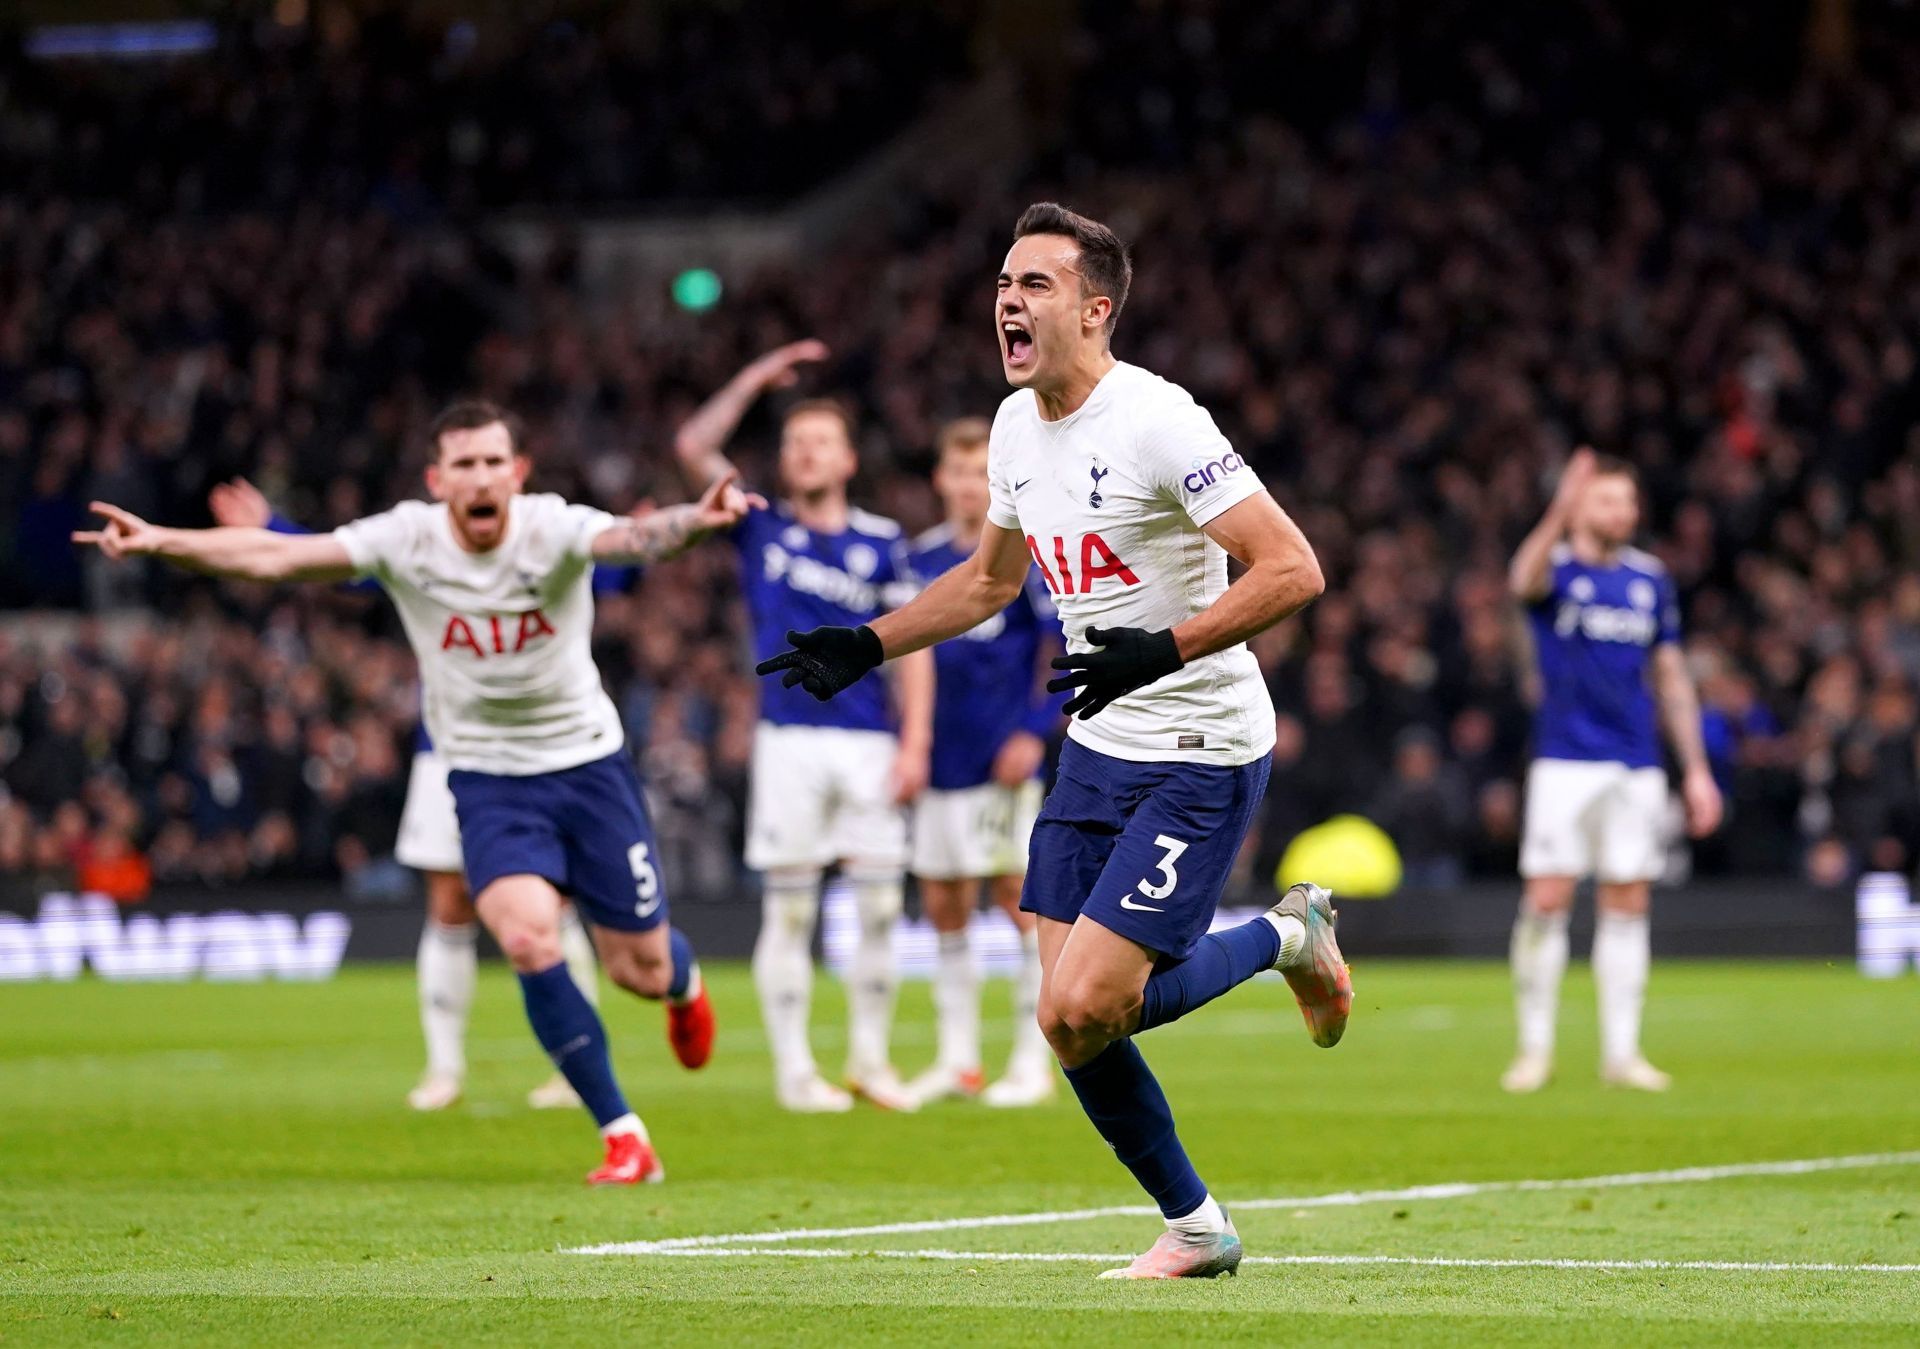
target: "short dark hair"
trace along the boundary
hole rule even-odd
[[[1082,291],[1107,296],[1112,305],[1104,327],[1110,337],[1128,295],[1133,272],[1129,248],[1109,227],[1051,201],[1031,204],[1020,216],[1014,228],[1014,240],[1043,233],[1070,237],[1078,247]]]
[[[524,454],[522,428],[518,418],[499,405],[486,399],[463,399],[450,404],[435,417],[429,427],[428,444],[432,458],[438,459],[443,435],[451,431],[474,430],[498,423],[506,428],[513,454]]]
[[[856,437],[854,416],[846,405],[839,400],[829,397],[815,397],[799,401],[787,408],[781,418],[782,429],[795,418],[806,415],[822,414],[833,416],[841,422],[848,441],[852,443]]]
[[[1637,489],[1640,485],[1640,475],[1636,466],[1627,459],[1612,454],[1597,454],[1594,459],[1593,477],[1623,477],[1629,480]]]

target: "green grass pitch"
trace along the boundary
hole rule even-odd
[[[412,1115],[401,1100],[419,1065],[410,968],[357,969],[326,985],[0,985],[0,1343],[451,1343],[970,1342],[1561,1343],[1914,1343],[1920,1339],[1920,1273],[1858,1267],[1920,1263],[1920,1158],[1802,1174],[1243,1207],[1236,1216],[1249,1256],[1347,1256],[1374,1264],[1248,1264],[1237,1280],[1175,1285],[1099,1283],[1093,1261],[901,1258],[874,1250],[1127,1254],[1149,1243],[1159,1223],[1140,1216],[778,1241],[772,1245],[853,1256],[587,1256],[571,1246],[1137,1204],[1141,1198],[1064,1094],[1048,1109],[1011,1113],[953,1104],[910,1116],[785,1117],[770,1104],[766,1048],[744,969],[709,970],[723,1029],[713,1065],[691,1076],[671,1064],[657,1010],[608,992],[618,1062],[670,1170],[664,1186],[590,1192],[579,1182],[599,1149],[584,1117],[527,1111],[523,1092],[545,1074],[505,971],[489,966],[476,1003],[468,1100],[443,1116]],[[1361,962],[1353,1027],[1334,1052],[1311,1047],[1282,984],[1263,980],[1145,1039],[1202,1174],[1226,1203],[1458,1182],[1561,1178],[1920,1150],[1920,978],[1873,984],[1841,964],[1656,964],[1648,1021],[1650,1055],[1677,1079],[1665,1098],[1606,1092],[1595,1083],[1592,988],[1578,970],[1567,982],[1560,1080],[1534,1099],[1507,1099],[1494,1085],[1511,1037],[1506,976],[1496,965]],[[910,1073],[932,1056],[929,994],[918,984],[903,995],[896,1059]],[[815,1019],[824,1063],[838,1063],[839,992],[823,979]],[[1391,1265],[1382,1257],[1602,1263],[1573,1267]],[[1628,1260],[1778,1262],[1784,1269],[1610,1268]],[[989,1056],[1005,1054],[1006,990],[989,984]]]

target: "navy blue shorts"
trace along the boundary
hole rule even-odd
[[[561,771],[523,776],[496,775],[456,769],[447,775],[458,817],[467,882],[474,897],[503,875],[528,874],[542,876],[571,898],[592,924],[628,931],[647,931],[666,921],[666,891],[658,851],[635,768],[624,750],[602,759]]]
[[[1179,762],[1135,762],[1108,756],[1069,739],[1061,754],[1057,779],[1033,830],[1021,908],[1067,924],[1082,915],[1162,956],[1184,960],[1207,931],[1269,777],[1270,758],[1235,767]]]

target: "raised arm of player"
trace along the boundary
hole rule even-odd
[[[802,685],[818,699],[825,702],[886,660],[916,652],[970,630],[1018,597],[1031,561],[1023,536],[988,522],[983,527],[980,545],[972,556],[937,578],[905,605],[861,628],[829,627],[786,634],[792,648],[756,665],[757,675],[784,672],[784,686]]]
[[[738,372],[726,385],[701,405],[675,435],[675,456],[691,483],[701,487],[733,469],[723,449],[751,405],[768,390],[790,386],[797,380],[797,366],[826,359],[828,348],[820,341],[808,339],[790,343],[765,353]]]
[[[606,527],[594,538],[589,552],[596,561],[615,563],[653,563],[677,555],[714,532],[735,526],[752,509],[764,509],[768,503],[759,495],[742,491],[737,483],[738,473],[729,466],[707,486],[698,502],[662,508],[643,515],[625,517]]]
[[[73,543],[97,546],[105,556],[117,560],[130,556],[151,555],[191,570],[227,577],[264,581],[338,581],[350,578],[355,572],[345,547],[330,534],[290,535],[253,527],[218,527],[207,529],[179,529],[154,526],[127,511],[107,503],[93,501],[89,508],[106,519],[100,530],[73,532]]]
[[[1516,598],[1526,603],[1538,601],[1546,595],[1550,584],[1552,550],[1567,533],[1579,495],[1593,476],[1596,457],[1591,449],[1582,446],[1570,457],[1546,513],[1517,549],[1509,567],[1509,590]]]
[[[1688,831],[1693,838],[1706,837],[1719,826],[1724,805],[1704,747],[1699,701],[1680,646],[1674,642],[1662,642],[1652,651],[1654,692],[1661,722],[1682,768],[1682,796]]]

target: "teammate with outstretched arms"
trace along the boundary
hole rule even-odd
[[[899,664],[892,688],[880,677],[861,680],[831,707],[779,686],[764,690],[752,753],[746,862],[764,875],[763,918],[752,967],[773,1054],[777,1100],[790,1111],[835,1112],[851,1108],[852,1096],[821,1077],[809,1044],[813,944],[825,868],[842,863],[857,906],[858,932],[848,983],[849,1029],[845,1081],[853,1093],[887,1109],[910,1110],[916,1106],[891,1064],[889,1041],[898,980],[891,938],[903,907],[907,841],[905,807],[927,783],[934,670],[930,655],[917,655]],[[773,506],[755,506],[732,531],[758,659],[775,653],[793,628],[865,623],[912,592],[904,539],[898,524],[850,505],[847,489],[858,468],[851,417],[835,402],[812,398],[785,410],[780,431],[779,470],[784,495]],[[676,437],[676,453],[690,481],[701,486],[735,473],[723,449],[744,414],[765,391],[793,384],[796,366],[825,357],[823,344],[804,340],[774,350],[747,366],[690,418]]]
[[[601,1018],[568,974],[559,937],[563,891],[590,916],[603,965],[614,982],[645,998],[667,1001],[669,1040],[683,1065],[699,1068],[711,1053],[714,1022],[689,942],[669,925],[657,850],[618,715],[602,687],[591,655],[591,570],[596,562],[651,562],[669,557],[741,519],[754,502],[729,478],[718,479],[698,501],[631,519],[521,490],[529,469],[507,413],[489,403],[457,403],[434,421],[426,482],[434,503],[410,501],[325,534],[295,535],[254,528],[173,529],[154,526],[115,506],[94,503],[106,526],[73,536],[113,558],[144,554],[215,575],[273,582],[375,578],[394,601],[421,669],[424,720],[449,765],[467,878],[480,916],[517,972],[534,1034],[601,1126],[607,1159],[588,1179],[601,1185],[659,1180],[665,1170],[614,1078]]]
[[[1035,918],[1019,908],[1030,837],[1040,804],[1047,738],[1058,728],[1063,697],[1043,692],[1044,660],[1061,650],[1057,612],[1035,568],[1028,568],[1026,585],[1012,603],[958,638],[936,646],[934,732],[929,786],[914,803],[912,865],[925,915],[938,936],[933,987],[937,1021],[937,1061],[908,1085],[917,1102],[976,1096],[991,1107],[1040,1105],[1056,1091],[1052,1057],[1036,1023],[1041,974]],[[990,424],[982,418],[964,418],[941,429],[933,484],[947,512],[943,523],[915,539],[909,560],[917,577],[936,577],[961,564],[979,542],[989,502],[987,458]],[[982,888],[1020,930],[1021,962],[1015,981],[1014,1045],[1004,1077],[987,1086],[982,1066],[980,977],[969,934],[977,898]]]
[[[427,1053],[426,1071],[405,1099],[414,1110],[439,1112],[459,1102],[466,1075],[466,1030],[478,973],[477,930],[480,923],[465,879],[456,809],[448,783],[448,766],[422,725],[418,730],[394,851],[397,862],[421,874],[428,912],[416,953],[418,1007]],[[207,505],[218,525],[269,529],[276,533],[309,534],[313,531],[276,512],[259,488],[242,477],[213,487]],[[571,903],[562,910],[560,940],[567,966],[584,997],[598,1007],[598,969],[591,940]],[[528,1092],[528,1104],[536,1109],[574,1108],[583,1103],[558,1070]],[[352,588],[379,589],[377,581],[352,582]]]
[[[1641,1053],[1640,1031],[1650,960],[1649,885],[1662,871],[1667,782],[1661,748],[1662,726],[1681,768],[1682,799],[1688,832],[1698,839],[1718,828],[1723,806],[1703,745],[1698,699],[1680,647],[1679,603],[1670,577],[1660,560],[1630,546],[1639,522],[1638,480],[1630,464],[1583,449],[1572,455],[1547,513],[1518,549],[1509,569],[1510,589],[1526,607],[1540,679],[1520,863],[1526,887],[1510,945],[1520,1046],[1501,1083],[1512,1092],[1538,1091],[1551,1078],[1559,991],[1568,956],[1568,923],[1576,885],[1588,875],[1596,881],[1596,923],[1592,955],[1602,1043],[1601,1079],[1610,1085],[1663,1092],[1670,1080]]]
[[[1309,544],[1186,391],[1111,355],[1110,338],[1132,275],[1126,248],[1109,228],[1048,202],[1023,213],[999,280],[995,315],[1004,373],[1016,390],[999,408],[988,453],[991,500],[977,550],[901,609],[865,625],[793,633],[793,648],[758,667],[825,700],[884,661],[960,635],[1011,603],[1036,563],[1058,605],[1069,647],[1051,691],[1071,690],[1069,740],[1032,837],[1023,908],[1038,915],[1043,978],[1038,1020],[1088,1118],[1164,1213],[1169,1228],[1144,1256],[1103,1278],[1209,1277],[1238,1268],[1241,1242],[1179,1144],[1167,1100],[1131,1037],[1181,1017],[1270,967],[1286,973],[1316,1043],[1331,1047],[1342,1036],[1353,998],[1326,891],[1298,884],[1268,914],[1209,936],[1217,902],[1268,779],[1275,713],[1246,639],[1306,606],[1324,586]],[[1246,571],[1229,586],[1227,556],[1243,561]]]

